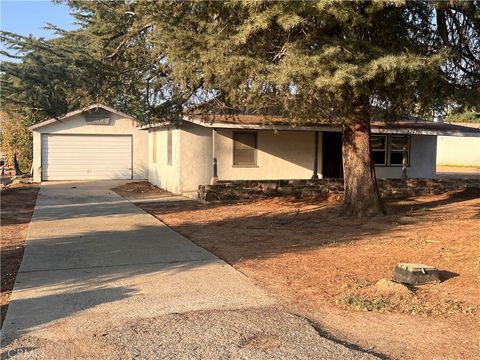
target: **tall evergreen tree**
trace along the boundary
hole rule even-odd
[[[168,79],[179,92],[181,104],[191,106],[200,100],[211,100],[204,104],[217,107],[228,113],[233,109],[267,116],[275,112],[285,115],[293,122],[314,122],[334,121],[342,123],[345,191],[345,214],[364,216],[385,213],[378,191],[370,146],[370,122],[375,115],[386,121],[394,121],[408,114],[428,116],[448,105],[468,103],[478,106],[479,84],[479,6],[478,2],[406,1],[240,1],[156,2],[138,1],[132,9],[132,31],[126,31],[114,54],[118,53],[136,37],[136,30],[148,25],[150,33],[149,46],[168,63]]]
[[[38,39],[30,36],[26,37],[6,32],[1,32],[1,39],[7,49],[3,54],[17,59],[17,61],[3,61],[1,65],[0,83],[2,88],[0,96],[3,105],[28,119],[33,123],[49,118],[61,115],[72,109],[77,108],[103,97],[105,93],[103,87],[106,78],[109,78],[108,69],[95,54],[91,46],[88,46],[89,40],[75,32],[61,32],[59,37],[50,40]]]
[[[160,117],[164,119],[172,118],[177,120],[183,102],[178,99],[186,96],[185,92],[181,91],[179,85],[172,83],[170,74],[172,69],[165,56],[164,49],[158,42],[156,28],[159,14],[152,10],[158,10],[156,2],[138,1],[113,2],[70,0],[68,3],[80,26],[79,34],[93,42],[104,64],[114,69],[114,76],[109,77],[108,86],[117,108],[145,121]]]
[[[1,32],[1,39],[6,49],[1,52],[5,57],[15,58],[17,61],[2,61],[0,68],[0,103],[7,123],[16,122],[16,126],[10,126],[8,131],[2,134],[2,142],[10,154],[9,162],[16,153],[22,168],[27,170],[31,161],[31,136],[27,128],[31,125],[49,118],[57,117],[70,111],[95,102],[110,102],[106,84],[107,78],[110,82],[114,73],[109,65],[101,61],[101,57],[97,56],[89,40],[77,32],[65,32],[57,29],[57,37],[50,40],[39,39],[29,36],[22,36],[6,32]]]

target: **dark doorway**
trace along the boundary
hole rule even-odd
[[[323,178],[343,178],[343,172],[342,149],[342,136],[341,132],[323,132],[322,159],[322,172]]]

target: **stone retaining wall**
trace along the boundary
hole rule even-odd
[[[245,200],[265,198],[277,196],[293,196],[299,198],[305,198],[328,194],[343,194],[343,179],[319,179],[317,180],[261,180],[257,181],[253,180],[237,181],[219,181],[214,185],[200,185],[198,189],[198,200],[206,202],[216,202]],[[480,180],[475,179],[378,179],[379,189],[382,197],[387,198],[405,198],[415,196],[439,194],[453,190],[464,189],[468,187],[480,188]]]

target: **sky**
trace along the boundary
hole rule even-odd
[[[36,37],[51,38],[55,36],[53,32],[43,28],[47,22],[67,30],[75,28],[74,19],[69,13],[69,9],[67,5],[63,4],[55,4],[48,0],[0,0],[0,30],[27,36],[31,34]],[[16,59],[9,59],[1,54],[0,60],[17,61]],[[0,49],[4,49],[4,45],[0,43]]]
[[[31,34],[35,36],[49,38],[53,36],[51,32],[41,28],[47,23],[51,23],[66,29],[71,29],[75,27],[74,22],[74,18],[70,15],[68,6],[64,4],[55,4],[48,0],[0,0],[0,26],[2,30],[12,32],[23,35],[27,35]]]

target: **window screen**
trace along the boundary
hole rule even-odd
[[[408,136],[404,135],[392,135],[390,138],[390,142],[389,165],[402,165],[403,161],[403,149],[406,145],[406,152],[407,164],[408,166],[409,152],[409,145]]]
[[[168,165],[172,165],[172,130],[168,129],[170,130],[167,130],[167,163]]]
[[[371,142],[373,161],[375,165],[386,165],[386,152],[387,140],[386,136],[372,136],[371,138]]]
[[[253,132],[235,132],[233,135],[234,148],[233,155],[233,165],[256,165],[257,134]]]

